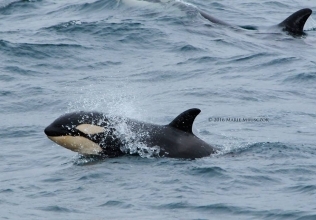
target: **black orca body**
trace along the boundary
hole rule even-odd
[[[102,113],[94,112],[78,112],[65,114],[57,119],[50,125],[44,131],[48,138],[60,145],[66,148],[84,155],[98,155],[106,157],[116,157],[131,153],[124,150],[124,146],[134,141],[136,145],[139,144],[144,144],[149,150],[153,149],[157,153],[156,155],[161,157],[182,158],[189,158],[191,159],[205,157],[210,155],[216,153],[216,149],[197,137],[192,132],[192,127],[194,120],[201,110],[196,109],[190,109],[182,113],[178,116],[168,125],[158,125],[141,122],[127,118],[115,117],[109,117]],[[124,132],[133,134],[134,140],[126,139]],[[120,127],[124,128],[122,133]]]

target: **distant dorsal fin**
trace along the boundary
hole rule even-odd
[[[306,9],[302,9],[296,12],[291,15],[278,25],[278,26],[283,27],[283,30],[295,35],[300,35],[304,33],[303,30],[305,24],[307,20],[312,13],[312,10],[308,8],[304,8]]]
[[[169,125],[170,126],[174,128],[176,128],[182,131],[193,134],[192,131],[192,129],[193,123],[196,117],[201,111],[200,109],[194,108],[186,111],[177,116]]]

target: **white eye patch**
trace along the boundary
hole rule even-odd
[[[105,129],[102,127],[94,125],[88,124],[81,124],[76,127],[76,129],[88,135],[89,135],[105,132]]]

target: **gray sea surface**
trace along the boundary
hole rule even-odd
[[[293,37],[274,27],[297,10],[308,7],[316,11],[315,2],[307,0],[277,1],[214,1],[206,0],[166,1],[162,3],[131,0],[74,0],[70,1],[40,0],[1,0],[0,5],[0,136],[1,143],[0,164],[0,219],[195,219],[289,219],[312,220],[316,219],[316,40],[316,25],[314,13],[308,20],[304,28],[307,35],[300,37]],[[121,157],[95,161],[88,159],[55,144],[46,137],[42,130],[63,113],[81,110],[102,112],[158,124],[167,124],[182,112],[191,108],[202,109],[194,124],[194,132],[197,136],[220,149],[219,153],[202,159],[190,160],[153,157],[149,155]],[[199,14],[197,8],[201,9],[215,17],[229,23],[242,26],[251,26],[255,30],[241,30],[210,23]]]

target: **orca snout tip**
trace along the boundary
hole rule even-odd
[[[44,129],[44,133],[48,136],[54,137],[55,136],[62,136],[66,134],[63,130],[57,127],[56,127],[52,124],[48,126]]]
[[[51,136],[51,132],[52,134],[50,127],[51,126],[47,126],[44,130],[44,132],[47,136]]]

